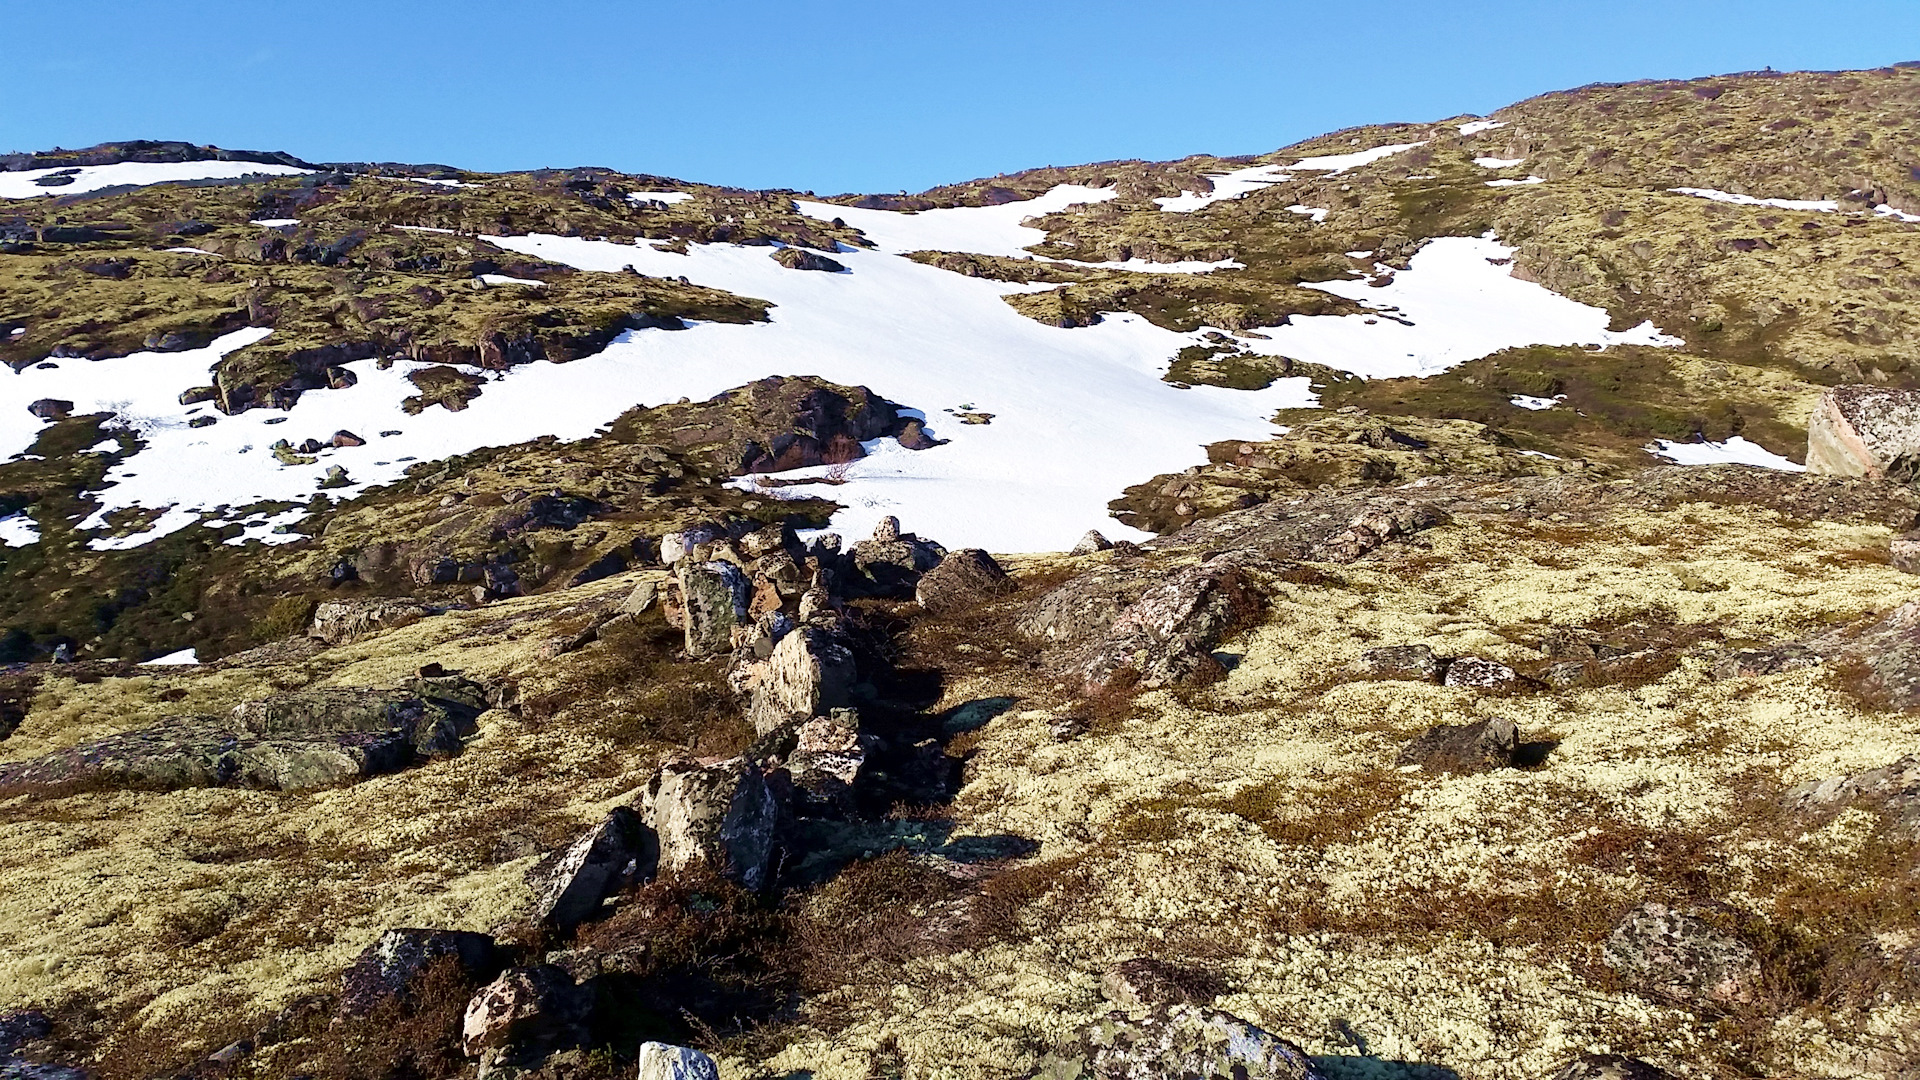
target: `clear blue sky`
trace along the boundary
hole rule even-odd
[[[1491,0],[1064,2],[615,2],[608,0],[320,0],[316,2],[0,0],[0,151],[146,137],[288,151],[313,160],[426,160],[485,170],[592,164],[712,182],[836,192],[906,190],[1034,166],[1130,157],[1258,153],[1344,125],[1485,112],[1536,93],[1593,82],[1761,69],[1872,67],[1920,57],[1920,0],[1689,2],[1685,0]]]

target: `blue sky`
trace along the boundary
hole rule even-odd
[[[1345,125],[1484,112],[1540,92],[1594,82],[1759,69],[1872,67],[1920,57],[1920,3],[1910,0],[1689,2],[1682,0],[1487,2],[1179,2],[781,3],[715,0],[693,3],[334,0],[304,5],[214,0],[133,3],[90,0],[0,0],[8,57],[0,66],[0,150],[82,146],[109,139],[172,138],[239,148],[283,149],[311,159],[433,161],[486,170],[592,164],[719,183],[837,192],[911,190],[1020,168],[1118,158],[1257,153]]]

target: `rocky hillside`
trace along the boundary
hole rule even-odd
[[[1040,169],[895,197],[747,191],[591,168],[499,174],[144,142],[0,158],[0,356],[15,370],[0,420],[0,926],[0,1076],[43,1080],[193,1078],[1269,1078],[1912,1077],[1920,1059],[1920,599],[1920,375],[1911,365],[1920,246],[1920,67],[1583,87],[1475,117],[1350,129],[1260,156]]]

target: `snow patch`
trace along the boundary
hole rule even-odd
[[[1031,257],[1026,248],[1045,240],[1045,230],[1022,224],[1025,220],[1084,204],[1110,201],[1118,195],[1115,189],[1060,184],[1036,199],[987,207],[966,207],[929,210],[912,213],[857,208],[797,199],[799,212],[826,221],[837,217],[862,232],[882,253],[897,254],[929,250],[1013,257]]]
[[[1486,186],[1497,187],[1526,186],[1545,183],[1545,178],[1531,175],[1523,179],[1502,178],[1486,182]]]
[[[1914,214],[1901,211],[1885,204],[1881,204],[1874,207],[1874,213],[1879,216],[1890,217],[1903,222],[1914,223],[1920,223],[1920,214]]]
[[[1513,167],[1521,164],[1527,159],[1523,158],[1508,159],[1495,157],[1477,157],[1472,160],[1478,166],[1489,169],[1503,169]]]
[[[1384,146],[1346,154],[1305,158],[1295,163],[1290,168],[1301,170],[1325,171],[1335,175],[1422,145],[1422,142]]]
[[[457,235],[456,230],[443,228],[405,225],[397,225],[393,227],[400,230],[450,235]]]
[[[164,249],[167,253],[194,254],[215,256],[216,253],[195,247],[187,246],[180,247],[172,247]]]
[[[138,666],[171,666],[194,665],[200,664],[195,648],[187,648],[142,662]]]
[[[1514,395],[1509,400],[1513,406],[1536,411],[1551,409],[1565,399],[1565,394],[1549,397],[1538,397],[1523,395]]]
[[[41,169],[18,172],[0,172],[0,198],[12,199],[79,194],[117,186],[145,186],[164,183],[216,179],[233,179],[248,176],[273,176],[302,174],[312,171],[283,165],[225,161],[199,161],[172,163],[127,162],[104,165]],[[35,180],[61,173],[72,175],[72,183],[41,187]]]
[[[1323,223],[1330,213],[1329,209],[1312,207],[1301,204],[1295,204],[1287,207],[1290,212],[1309,217],[1316,223]]]
[[[1828,212],[1836,212],[1839,208],[1838,202],[1831,200],[1796,200],[1772,198],[1766,199],[1709,189],[1681,187],[1667,189],[1672,192],[1736,205],[1763,206],[1790,210]]]
[[[1178,196],[1157,198],[1153,200],[1164,212],[1192,212],[1215,202],[1240,198],[1251,192],[1263,189],[1274,184],[1290,181],[1294,178],[1283,170],[1287,167],[1276,165],[1260,165],[1220,174],[1207,174],[1213,189],[1204,193],[1183,192]]]
[[[39,527],[35,520],[23,512],[17,512],[0,517],[0,546],[9,547],[24,547],[38,542],[40,538]]]
[[[1169,262],[1156,262],[1138,258],[1122,261],[1092,262],[1073,260],[1054,259],[1046,261],[1083,268],[1121,270],[1135,272],[1173,274],[1202,274],[1220,270],[1244,268],[1244,264],[1232,259],[1211,262],[1192,260]]]
[[[1326,281],[1304,285],[1353,300],[1378,314],[1295,316],[1285,325],[1261,330],[1268,337],[1242,343],[1255,351],[1323,365],[1370,378],[1428,376],[1508,348],[1530,345],[1642,345],[1671,347],[1683,344],[1681,339],[1663,334],[1650,321],[1623,332],[1608,331],[1609,314],[1510,275],[1513,249],[1485,236],[1439,238],[1429,241],[1391,281],[1378,287],[1364,279]]]
[[[1677,442],[1657,439],[1655,444],[1646,448],[1649,453],[1681,465],[1742,464],[1793,472],[1805,472],[1806,467],[1780,455],[1774,454],[1740,436],[1733,436],[1723,442]]]
[[[1507,126],[1505,122],[1484,119],[1467,122],[1459,125],[1457,129],[1462,136],[1472,136],[1486,131],[1493,130]]]
[[[275,228],[297,226],[301,223],[297,219],[254,219],[249,223],[268,228]]]
[[[477,279],[490,286],[515,285],[545,288],[548,283],[539,280],[519,278],[495,273],[479,274]]]
[[[688,200],[694,197],[691,193],[676,191],[629,192],[627,197],[630,201],[639,202],[658,202],[670,205]]]

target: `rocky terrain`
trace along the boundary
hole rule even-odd
[[[0,1078],[221,1078],[1402,1078],[1913,1077],[1920,1064],[1920,515],[1920,386],[1911,361],[1920,236],[1919,68],[1592,86],[1444,122],[1349,129],[1262,156],[1041,169],[896,197],[748,191],[591,169],[495,174],[140,142],[0,160],[0,353],[21,380],[0,507]],[[1056,544],[992,541],[1080,521],[1077,499],[1111,510]],[[849,341],[864,367],[808,337],[824,311]],[[979,396],[930,396],[964,376],[978,358]],[[992,330],[953,345],[953,310]],[[1118,434],[1092,429],[1106,391]]]

